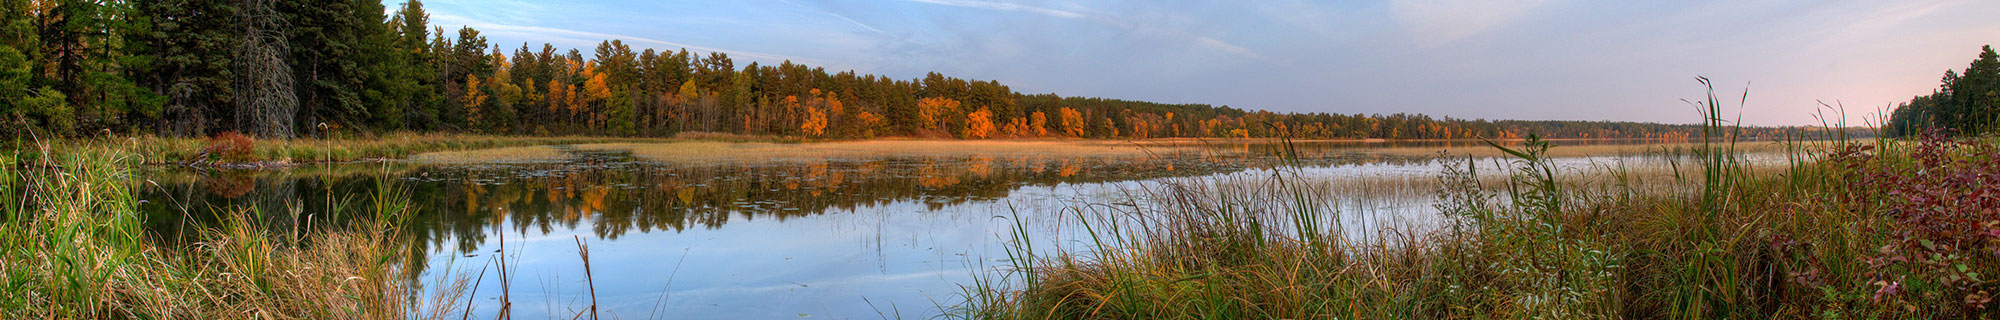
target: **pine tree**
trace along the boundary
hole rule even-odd
[[[294,75],[300,117],[297,128],[311,132],[317,131],[321,123],[340,125],[361,122],[369,117],[362,105],[361,90],[366,75],[362,65],[374,50],[365,50],[363,39],[377,36],[381,27],[380,20],[367,20],[362,12],[367,1],[281,1],[277,8],[285,17],[287,24],[284,30],[290,48],[289,59]],[[382,11],[378,3],[369,9],[379,16]]]
[[[142,87],[165,99],[159,115],[160,125],[154,129],[160,134],[168,136],[200,136],[209,133],[209,129],[230,127],[234,122],[234,88],[231,84],[235,78],[234,51],[239,44],[236,5],[241,1],[223,0],[163,0],[157,1],[135,2],[137,13],[149,27],[142,32],[126,35],[128,44],[137,48],[133,55],[145,56],[151,61],[143,66],[128,66],[126,71]]]
[[[399,9],[389,24],[396,36],[391,45],[392,56],[387,72],[387,81],[396,85],[385,92],[383,99],[387,100],[385,108],[400,110],[402,115],[386,114],[382,116],[399,119],[391,123],[398,129],[429,128],[433,126],[434,113],[441,100],[436,92],[437,82],[436,60],[431,50],[429,17],[420,0],[409,0]]]

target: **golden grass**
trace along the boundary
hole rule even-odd
[[[169,246],[146,234],[133,189],[150,185],[134,182],[126,149],[98,147],[42,148],[30,159],[21,154],[0,154],[0,181],[0,195],[19,202],[0,202],[0,280],[0,319],[440,319],[458,315],[467,277],[447,274],[430,283],[419,284],[412,272],[407,240],[396,229],[409,212],[407,193],[377,193],[373,208],[343,208],[342,214],[361,215],[358,227],[335,230],[286,230],[260,225],[263,216],[256,212],[236,212],[223,227],[200,230],[202,238],[190,247]],[[424,284],[431,286],[430,304],[422,307],[417,301]]]
[[[401,159],[417,154],[440,151],[469,150],[525,146],[575,144],[584,143],[673,141],[661,138],[637,138],[586,136],[504,136],[438,133],[393,133],[374,137],[339,137],[328,139],[313,139],[307,138],[283,140],[259,139],[254,141],[253,161],[292,163],[339,162],[372,159]],[[69,143],[84,147],[116,148],[136,154],[143,163],[181,163],[194,161],[208,143],[207,139],[138,136],[92,141],[73,141]]]
[[[1144,146],[1125,142],[1105,141],[999,141],[993,140],[973,141],[937,140],[869,140],[855,141],[786,144],[778,143],[739,143],[704,141],[682,141],[663,143],[613,143],[576,145],[579,150],[628,151],[640,158],[657,161],[681,163],[700,163],[758,161],[790,161],[887,158],[892,157],[963,157],[986,156],[1021,157],[1141,157],[1154,154],[1190,151],[1194,149],[1177,146]]]
[[[414,155],[407,159],[414,163],[423,164],[460,164],[483,163],[516,163],[547,162],[561,160],[566,156],[562,151],[552,146],[527,146],[523,147],[507,147],[487,149],[429,152]]]
[[[1660,154],[1685,154],[1700,146],[1700,142],[1670,142],[1668,143],[1583,145],[1567,145],[1549,149],[1548,157],[1620,156]],[[1355,148],[1359,152],[1378,153],[1383,154],[1417,156],[1433,155],[1447,151],[1456,156],[1491,157],[1501,157],[1507,154],[1493,148],[1482,144],[1446,147],[1436,146],[1371,148]],[[1767,153],[1785,151],[1785,146],[1780,142],[1746,142],[1737,144],[1738,151],[1745,153]]]

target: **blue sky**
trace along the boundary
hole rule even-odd
[[[525,43],[589,49],[602,39],[621,39],[636,48],[727,52],[741,65],[784,61],[910,79],[935,71],[955,77],[999,81],[1018,91],[1181,103],[1202,103],[1289,112],[1373,113],[1407,112],[1464,118],[1656,121],[1682,123],[1698,121],[1695,110],[1680,100],[1703,97],[1694,75],[1712,77],[1725,97],[1751,91],[1743,121],[1758,125],[1812,124],[1817,100],[1844,104],[1854,122],[1883,107],[1930,91],[1947,68],[1962,69],[1974,58],[1980,45],[2000,42],[2000,1],[1649,1],[1471,0],[1308,1],[816,0],[671,1],[593,0],[434,0],[424,2],[434,24],[450,30],[469,25],[509,52]],[[384,0],[393,8],[404,0]]]

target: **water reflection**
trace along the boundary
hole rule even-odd
[[[937,303],[948,304],[972,270],[991,262],[1012,222],[1006,218],[1017,212],[1047,228],[1038,235],[1061,239],[1059,208],[1121,196],[1132,181],[1236,174],[1277,164],[1278,146],[1265,143],[1229,143],[1128,157],[1044,156],[843,159],[799,162],[686,165],[644,161],[624,153],[569,150],[569,159],[544,163],[431,166],[404,164],[341,165],[272,172],[190,172],[171,170],[147,173],[159,188],[142,188],[151,229],[170,240],[188,241],[187,226],[215,224],[224,215],[253,210],[272,228],[340,228],[349,218],[332,214],[339,207],[371,207],[368,196],[385,187],[407,188],[418,211],[407,226],[418,270],[453,263],[476,266],[487,261],[503,233],[522,281],[515,282],[516,315],[562,314],[580,304],[581,273],[571,235],[590,238],[600,304],[626,317],[643,317],[657,308],[709,317],[767,317],[821,314],[860,318],[894,306],[908,316],[935,311]],[[1425,177],[1429,154],[1366,151],[1387,144],[1307,143],[1294,145],[1300,162],[1332,176],[1387,172]],[[1392,145],[1428,147],[1477,147],[1465,142]],[[1379,209],[1396,213],[1423,207],[1413,201]],[[1363,210],[1380,202],[1355,202],[1351,209]],[[479,311],[494,312],[489,301]]]

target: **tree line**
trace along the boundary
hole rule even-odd
[[[2000,131],[2000,57],[1988,44],[1983,47],[1977,58],[1963,71],[1947,70],[1942,78],[1940,86],[1930,94],[1918,96],[1897,106],[1884,125],[1885,133],[1900,136],[1914,135],[1933,128],[1949,129],[1961,135],[1974,135]]]
[[[391,11],[375,0],[295,1],[256,0],[0,0],[0,119],[7,122],[0,131],[15,136],[33,132],[70,136],[100,132],[194,137],[234,131],[267,138],[400,131],[536,135],[670,136],[682,132],[715,132],[834,139],[904,136],[970,139],[1045,137],[1118,138],[1231,137],[1434,139],[1509,138],[1535,133],[1554,138],[1629,138],[1680,139],[1701,133],[1698,126],[1627,122],[1577,121],[1498,121],[1437,118],[1416,114],[1277,113],[1198,104],[1174,104],[1019,93],[996,81],[965,80],[935,73],[907,80],[793,64],[738,66],[726,53],[637,50],[619,40],[605,40],[588,52],[545,44],[507,49],[490,43],[478,30],[464,26],[453,32],[431,25],[421,2],[412,0]],[[1745,128],[1747,138],[1773,138],[1800,133],[1800,128]]]

